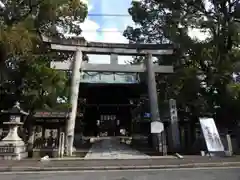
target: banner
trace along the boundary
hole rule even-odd
[[[220,152],[224,151],[224,147],[221,140],[217,129],[213,118],[199,118],[199,119],[203,134],[207,147],[207,148],[209,152]]]

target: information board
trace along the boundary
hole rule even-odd
[[[220,152],[224,151],[224,147],[221,140],[216,126],[213,118],[199,118],[200,123],[203,134],[207,147],[208,151],[211,152]]]
[[[164,126],[162,122],[156,121],[152,122],[151,123],[151,133],[160,133],[164,130]]]

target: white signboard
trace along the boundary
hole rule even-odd
[[[83,73],[81,76],[81,82],[88,83],[108,83],[125,84],[132,84],[139,83],[139,79],[138,76],[140,76],[136,73],[126,73],[116,74],[112,73],[108,74],[93,72],[89,72],[87,73]]]
[[[224,147],[221,140],[217,129],[213,118],[199,118],[199,119],[201,126],[204,137],[207,147],[208,151],[211,152],[220,152],[224,151]]]
[[[164,130],[164,126],[162,122],[156,121],[152,122],[151,123],[151,133],[160,133]]]

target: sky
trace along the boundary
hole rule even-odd
[[[130,16],[113,17],[99,16],[90,16],[80,25],[83,31],[82,35],[89,41],[96,41],[114,43],[128,43],[127,39],[122,36],[123,31],[125,30],[127,26],[135,26]],[[140,0],[80,0],[88,5],[88,9],[90,14],[121,14],[128,15],[128,9],[131,5],[131,1],[142,1]],[[189,30],[189,34],[191,37],[203,40],[206,38],[206,34],[194,29]],[[0,9],[5,7],[1,0],[0,1]],[[206,6],[211,6],[208,2],[210,1],[206,0]],[[104,30],[106,32],[100,32]]]
[[[126,38],[122,36],[123,31],[125,30],[128,25],[134,26],[134,22],[132,21],[131,16],[112,17],[100,16],[89,16],[81,25],[83,32],[83,36],[89,41],[94,41],[118,43],[126,43],[128,42]],[[141,1],[139,0],[80,0],[88,4],[89,14],[121,14],[128,15],[128,8],[130,8],[132,1]],[[190,29],[189,34],[191,37],[195,37],[201,40],[203,40],[207,37],[199,31],[195,29]],[[209,6],[208,2],[206,6]],[[102,31],[108,31],[106,32],[100,32]]]
[[[109,17],[105,16],[88,16],[84,22],[80,25],[83,31],[82,34],[87,41],[94,41],[114,43],[128,43],[128,41],[122,34],[124,30],[125,30],[127,26],[134,26],[134,22],[132,21],[131,16]],[[80,0],[88,5],[88,10],[89,14],[121,14],[128,15],[128,8],[130,8],[132,1],[142,1],[140,0]],[[92,55],[88,57],[90,63],[110,63],[110,57],[102,55]],[[206,35],[198,30],[193,29],[189,31],[189,35],[194,38],[202,40],[206,39]],[[120,56],[118,63],[121,64],[125,64],[125,62],[131,60],[133,57],[126,57]],[[0,7],[4,6],[0,1]]]
[[[82,30],[83,30],[82,34],[88,42],[89,41],[107,42],[112,43],[128,43],[128,41],[122,34],[124,30],[125,30],[127,26],[134,26],[134,22],[132,21],[131,16],[112,17],[100,16],[88,16],[85,21],[81,25]],[[88,8],[89,14],[128,14],[128,9],[131,5],[132,0],[81,0],[88,4]],[[110,57],[108,56],[91,55],[89,58],[89,63],[110,63]],[[206,34],[203,33],[196,29],[189,30],[189,34],[192,38],[196,38],[200,40],[204,40],[206,38]],[[131,60],[133,57],[128,57],[119,57],[118,64],[125,64],[125,62]],[[141,1],[139,0],[133,0],[136,1]]]
[[[88,42],[89,41],[107,42],[112,43],[128,43],[128,41],[122,34],[125,29],[128,25],[134,25],[133,20],[132,22],[131,16],[112,17],[106,16],[89,16],[81,25],[82,30],[83,30],[82,34]],[[89,10],[89,14],[128,14],[128,8],[130,7],[132,0],[88,0],[87,2]],[[90,55],[89,58],[89,63],[100,63],[104,64],[106,63],[110,63],[110,57],[105,55]],[[118,64],[125,64],[125,62],[131,60],[132,57],[123,56],[119,56]]]
[[[119,17],[93,16],[89,16],[81,26],[83,30],[83,36],[89,41],[113,42],[118,42],[125,43],[129,42],[122,35],[123,30],[129,25],[133,25],[134,24],[131,19],[131,16]],[[128,14],[128,8],[129,8],[132,1],[133,0],[88,0],[89,15],[90,14]],[[98,32],[100,31],[109,31],[107,32]],[[115,31],[113,32],[108,32],[110,31]],[[118,31],[120,32],[115,32]]]

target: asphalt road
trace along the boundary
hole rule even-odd
[[[227,167],[225,168],[213,168],[177,169],[153,170],[146,170],[112,171],[96,171],[74,172],[40,172],[34,173],[36,172],[8,173],[0,173],[0,179],[3,180],[216,180],[214,179],[221,180],[240,180],[240,168],[233,168]]]

